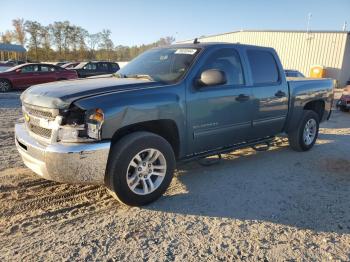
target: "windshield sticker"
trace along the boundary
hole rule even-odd
[[[175,53],[176,54],[185,54],[192,55],[196,53],[197,49],[191,49],[185,48],[187,49],[177,49]]]

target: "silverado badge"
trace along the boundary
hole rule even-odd
[[[26,113],[24,113],[24,117],[26,122],[29,122],[30,120],[30,118],[28,114]]]

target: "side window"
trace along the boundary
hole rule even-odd
[[[205,62],[205,65],[202,71],[210,69],[216,69],[220,70],[224,72],[226,76],[228,85],[242,85],[245,83],[242,66],[238,52],[232,48],[224,48],[213,52]]]
[[[108,64],[106,63],[100,63],[98,64],[98,68],[100,71],[104,71],[108,72],[109,71]]]
[[[48,65],[41,65],[40,68],[41,70],[39,71],[44,72],[54,72],[55,70],[56,69],[52,66]]]
[[[85,68],[83,69],[88,70],[96,70],[96,68],[97,68],[95,63],[89,63],[83,67]]]
[[[279,71],[274,57],[271,53],[267,51],[257,50],[248,50],[247,53],[248,58],[251,70],[252,71],[253,83],[258,85],[261,84],[273,84],[279,82]]]
[[[39,70],[39,66],[37,65],[27,65],[29,66],[25,66],[21,68],[21,72],[23,73],[27,73],[38,72]]]
[[[120,69],[118,65],[119,64],[113,63],[110,64],[112,72],[115,72],[119,70]]]

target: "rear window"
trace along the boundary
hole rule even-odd
[[[273,55],[269,51],[255,50],[247,50],[247,54],[250,66],[252,72],[253,82],[255,84],[271,84],[279,82],[279,73],[277,65]]]

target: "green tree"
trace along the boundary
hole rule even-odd
[[[110,59],[110,53],[113,48],[114,45],[110,37],[111,37],[111,31],[108,29],[103,29],[101,33],[101,37],[100,48],[104,51],[105,55],[103,59],[111,60]]]
[[[63,56],[63,51],[62,53],[63,48],[64,30],[64,26],[63,22],[54,22],[54,23],[49,25],[49,28],[55,44],[58,50],[58,56],[60,60]]]
[[[49,26],[44,27],[43,25],[40,30],[40,35],[42,42],[42,46],[44,54],[44,59],[47,61],[51,59],[51,57],[50,55],[52,50],[51,47],[51,42],[52,35],[50,34],[50,30]],[[40,60],[42,60],[41,58]]]
[[[16,18],[18,19],[13,19],[12,22],[13,25],[15,30],[14,30],[13,34],[15,39],[16,39],[17,43],[18,43],[23,46],[25,45],[26,39],[25,27],[24,23],[24,19]]]
[[[29,47],[34,49],[35,57],[35,58],[38,62],[38,51],[40,44],[41,39],[41,35],[42,25],[39,23],[35,21],[29,21],[29,20],[25,22],[25,31],[30,35],[29,46]]]
[[[6,32],[1,35],[1,41],[2,43],[11,44],[14,40],[14,36],[12,32],[8,30]]]

